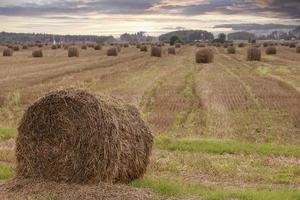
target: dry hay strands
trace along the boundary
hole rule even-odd
[[[213,56],[213,51],[211,49],[207,48],[202,48],[204,49],[201,49],[197,51],[195,56],[196,58],[196,62],[199,63],[209,63],[213,62],[214,54]]]
[[[300,53],[300,46],[297,46],[296,49],[296,53]]]
[[[37,50],[34,50],[32,53],[32,57],[43,57],[43,53],[41,49]]]
[[[149,51],[148,50],[148,47],[145,45],[144,45],[140,47],[140,51],[145,52]]]
[[[173,47],[169,47],[168,50],[168,54],[170,54],[175,55],[176,53],[176,49]]]
[[[79,52],[78,48],[74,47],[70,47],[68,50],[68,57],[79,57]]]
[[[260,61],[261,59],[261,50],[259,48],[255,47],[250,47],[247,52],[247,60],[250,61]]]
[[[82,183],[98,183],[102,182],[117,183],[127,183],[142,176],[145,172],[148,164],[153,142],[153,136],[148,126],[141,117],[140,113],[134,106],[128,105],[117,99],[111,98],[106,96],[98,95],[98,99],[94,96],[84,91],[78,90],[64,90],[52,92],[37,101],[28,108],[23,116],[18,129],[18,135],[16,141],[16,175],[20,178],[35,178],[59,182]]]
[[[81,49],[86,50],[87,49],[87,45],[83,45],[82,44]]]
[[[240,43],[239,42],[238,47],[242,48],[245,47],[245,43]]]
[[[154,46],[152,47],[151,48],[151,56],[154,57],[162,57],[162,48],[160,47]]]
[[[277,51],[276,47],[272,46],[268,46],[265,51],[266,54],[269,55],[273,55],[277,53]]]
[[[236,50],[234,46],[229,46],[227,49],[227,53],[230,54],[235,54],[236,52]]]
[[[99,45],[97,45],[93,48],[96,50],[101,50],[102,48],[102,46],[98,44]]]
[[[118,56],[118,51],[116,47],[112,47],[108,49],[107,50],[107,56]]]
[[[5,48],[3,51],[3,56],[8,57],[9,56],[13,56],[13,50],[10,48]]]

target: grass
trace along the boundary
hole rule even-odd
[[[260,144],[240,143],[236,141],[230,140],[205,139],[185,139],[187,138],[179,139],[170,139],[166,137],[161,137],[156,140],[156,146],[160,149],[174,151],[202,152],[217,154],[232,154],[239,153],[250,154],[269,155],[280,156],[295,157],[300,158],[300,146],[286,145],[281,145],[268,143]]]
[[[3,141],[8,140],[15,137],[16,133],[16,128],[8,127],[0,127],[0,141]]]
[[[283,200],[281,199],[289,200],[293,200],[300,199],[300,190],[282,189],[275,190],[263,189],[252,189],[234,190],[230,190],[219,187],[212,187],[204,186],[200,184],[192,182],[186,183],[183,181],[176,179],[169,179],[154,177],[156,178],[146,178],[132,182],[131,185],[138,188],[148,188],[161,195],[169,197],[176,197],[180,196],[185,197],[192,196],[201,197],[201,199],[210,200],[234,199],[247,200],[262,200],[260,199],[269,200]]]
[[[0,162],[0,180],[5,180],[11,178],[13,176],[14,172],[12,168],[13,167],[11,167],[6,164],[4,164]]]

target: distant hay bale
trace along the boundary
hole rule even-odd
[[[32,53],[32,57],[43,57],[43,53],[41,49],[37,50],[34,50]]]
[[[16,141],[16,176],[22,178],[39,178],[52,181],[74,183],[98,183],[102,182],[117,183],[127,183],[142,176],[145,172],[148,164],[153,142],[153,137],[149,128],[142,118],[138,110],[133,106],[125,104],[120,100],[100,95],[96,97],[84,91],[76,90],[63,90],[52,92],[38,100],[29,107],[23,116],[18,129],[18,135]]]
[[[162,57],[162,48],[160,47],[154,46],[152,47],[151,48],[151,56],[154,57]]]
[[[102,46],[98,44],[93,48],[96,50],[101,50],[102,48]]]
[[[196,62],[199,63],[209,63],[213,62],[214,55],[213,54],[212,50],[208,48],[203,48],[199,50],[196,53]]]
[[[20,49],[20,47],[18,46],[13,46],[13,51],[19,51]]]
[[[58,48],[57,47],[56,45],[52,45],[51,48],[52,49],[54,50]]]
[[[180,43],[176,43],[175,46],[175,48],[181,48],[181,44]]]
[[[240,43],[239,42],[238,47],[243,48],[241,47],[245,47],[245,43]]]
[[[230,54],[235,54],[236,52],[236,51],[235,47],[231,46],[230,45],[227,49],[227,53]]]
[[[107,52],[107,56],[118,56],[118,51],[116,47],[112,47],[108,49]]]
[[[3,56],[7,57],[12,56],[13,56],[13,50],[9,48],[5,48],[3,51]]]
[[[228,48],[229,44],[225,43],[223,46],[224,48]]]
[[[176,49],[173,47],[169,47],[168,50],[168,54],[170,54],[175,55],[176,53]]]
[[[27,45],[23,45],[22,48],[23,49],[28,49],[28,46]]]
[[[124,48],[128,48],[129,47],[129,43],[128,45],[127,43],[123,45]]]
[[[269,43],[268,42],[264,42],[263,45],[264,47],[268,47],[269,45]]]
[[[247,60],[250,61],[260,61],[261,59],[261,50],[259,48],[255,47],[250,47],[247,52]]]
[[[74,47],[70,47],[68,50],[68,57],[79,57],[79,52],[78,48]]]
[[[145,45],[144,45],[140,47],[140,51],[147,52],[148,51],[148,47]]]
[[[266,48],[265,53],[268,55],[276,54],[277,52],[276,47],[272,46],[270,46]]]
[[[136,47],[136,48],[140,49],[141,48],[141,44],[137,44]]]
[[[87,45],[83,45],[82,44],[81,49],[86,50],[87,49]]]
[[[295,48],[296,47],[296,43],[290,43],[289,46],[289,48]]]
[[[296,49],[296,53],[300,53],[300,46],[297,46]]]

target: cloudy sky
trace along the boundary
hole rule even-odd
[[[217,32],[222,31],[230,31],[230,28],[214,28],[214,26],[222,24],[257,23],[261,24],[272,23],[289,25],[288,24],[296,25],[300,24],[300,0],[0,0],[0,31],[19,32],[40,32],[45,33],[68,34],[118,35],[125,32],[130,32],[145,31],[153,35],[156,35],[178,29],[199,29]]]

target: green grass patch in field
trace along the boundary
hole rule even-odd
[[[8,179],[12,177],[14,173],[13,168],[6,164],[4,164],[0,162],[0,180],[4,180]]]
[[[230,140],[205,139],[173,139],[165,137],[158,137],[155,144],[159,149],[174,151],[202,152],[217,154],[233,154],[237,153],[252,154],[268,155],[281,156],[295,157],[300,158],[300,146],[286,145],[282,145],[267,143],[261,144],[251,143],[253,144],[247,143],[240,143],[236,141]]]
[[[10,139],[15,137],[17,130],[15,128],[9,127],[0,127],[0,141],[2,141]]]
[[[172,197],[182,196],[180,197],[197,196],[202,198],[200,199],[211,200],[239,199],[242,200],[281,200],[283,199],[288,200],[292,200],[299,199],[300,195],[300,191],[287,189],[280,189],[276,190],[266,189],[247,189],[236,191],[232,190],[224,189],[220,187],[209,186],[204,186],[198,183],[190,182],[188,183],[180,180],[170,179],[156,177],[154,178],[145,178],[140,180],[132,181],[131,186],[139,188],[148,188],[161,195]]]

